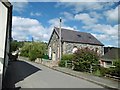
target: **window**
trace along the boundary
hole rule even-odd
[[[73,53],[74,53],[78,50],[77,46],[74,46],[72,52]]]
[[[90,39],[93,37],[89,36],[89,40]]]
[[[79,37],[81,37],[81,35],[76,35]]]

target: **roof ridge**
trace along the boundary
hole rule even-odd
[[[89,34],[91,33],[86,32],[78,31],[74,29],[75,30],[69,29],[68,29],[61,27],[61,30],[67,30],[75,32],[84,33]],[[53,28],[58,28],[59,30],[59,27],[55,27]]]

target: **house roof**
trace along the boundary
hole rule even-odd
[[[120,54],[119,56],[120,48],[113,48],[111,49],[106,53],[104,53],[106,54],[101,57],[104,61],[110,61],[118,59],[120,59]]]
[[[62,40],[62,41],[79,43],[89,44],[98,45],[104,46],[101,42],[97,40],[94,36],[89,33],[76,31],[74,30],[72,30],[61,28],[61,34],[62,38],[61,36]],[[59,37],[59,28],[55,27],[54,28],[54,29],[58,35]]]

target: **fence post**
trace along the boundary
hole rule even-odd
[[[67,69],[67,60],[65,60],[65,66]]]
[[[72,60],[72,71],[74,69],[74,65]]]
[[[90,73],[92,73],[92,64],[90,64]]]

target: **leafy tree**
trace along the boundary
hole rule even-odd
[[[31,43],[25,42],[23,46],[23,48],[22,46],[20,53],[21,51],[20,55],[25,57],[29,57],[29,52],[31,47],[30,44]]]
[[[44,56],[45,54],[46,56],[47,50],[47,44],[42,42],[25,42],[25,43],[21,50],[21,56],[23,56],[30,57],[28,58],[32,61],[36,59],[37,58],[41,58],[41,60]]]
[[[12,42],[11,40],[10,49],[11,52],[18,50],[17,49],[22,47],[23,46],[23,42],[18,42],[17,40],[13,40]]]

